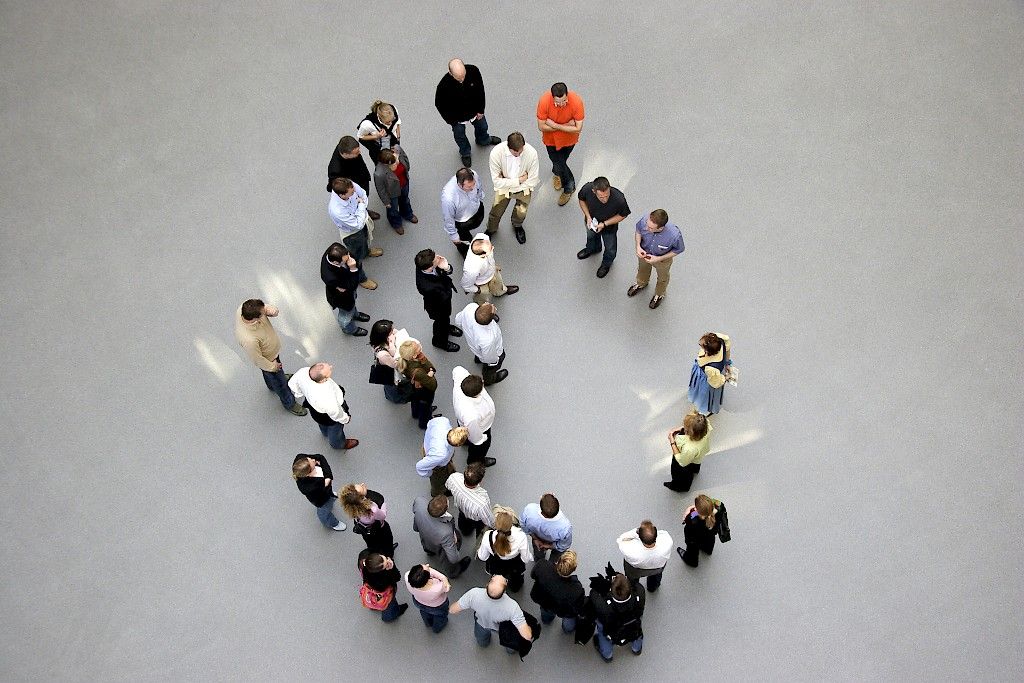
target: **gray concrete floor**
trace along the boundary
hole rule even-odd
[[[553,670],[568,679],[973,679],[1018,680],[1022,675],[1021,515],[1020,354],[1024,153],[1024,11],[1018,2],[714,3],[458,4],[432,2],[347,5],[33,2],[0,4],[3,247],[0,259],[6,407],[3,434],[0,677],[5,680],[280,680],[335,676],[535,678]],[[695,340],[708,329],[732,333],[743,386],[729,392],[698,487],[728,503],[735,539],[692,572],[674,560],[662,591],[648,601],[645,656],[603,665],[592,651],[548,630],[526,663],[474,646],[469,614],[433,638],[412,614],[389,626],[357,607],[354,534],[325,534],[288,476],[292,455],[327,448],[311,421],[285,414],[233,343],[230,316],[240,301],[255,295],[280,306],[287,367],[327,358],[350,393],[357,451],[328,455],[340,480],[366,481],[389,497],[402,569],[422,560],[406,509],[424,485],[412,470],[420,435],[405,413],[367,384],[368,348],[340,335],[322,298],[317,258],[336,233],[326,215],[325,167],[334,145],[380,96],[400,107],[420,223],[401,238],[380,229],[385,256],[367,265],[382,287],[360,296],[361,308],[426,338],[429,328],[413,288],[411,257],[422,246],[444,246],[436,193],[458,164],[453,141],[431,106],[435,83],[456,53],[484,71],[492,132],[520,130],[539,147],[533,112],[538,94],[563,79],[587,100],[587,124],[571,165],[582,180],[604,173],[626,193],[635,214],[663,206],[684,228],[688,251],[674,267],[669,299],[655,312],[623,295],[635,268],[626,234],[613,273],[602,282],[573,256],[583,241],[575,206],[556,207],[546,167],[521,248],[505,223],[495,243],[509,280],[524,290],[501,307],[511,379],[492,390],[500,412],[488,486],[495,500],[519,508],[551,489],[574,521],[584,577],[617,557],[614,536],[648,516],[676,536],[686,497],[662,489],[669,459],[662,435],[680,420]],[[439,404],[450,411],[450,368],[472,358],[432,354],[443,371]],[[456,594],[482,580],[480,567],[457,582]]]

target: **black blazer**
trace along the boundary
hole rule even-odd
[[[298,478],[296,482],[298,488],[314,506],[321,507],[331,499],[335,497],[331,485],[325,485],[325,479],[333,479],[333,473],[327,460],[321,454],[300,454],[314,459],[323,471],[323,477],[310,476]]]
[[[545,610],[553,613],[562,618],[574,618],[581,613],[585,600],[585,591],[577,576],[563,577],[558,574],[552,562],[545,558],[539,558],[534,564],[531,575],[535,582],[530,593],[531,599]]]
[[[326,299],[331,308],[339,309],[350,312],[355,306],[356,291],[358,287],[359,273],[350,271],[346,266],[335,266],[329,262],[326,249],[321,260],[320,276],[325,285]],[[337,291],[338,287],[345,289],[345,293]]]
[[[452,294],[456,289],[449,274],[435,268],[435,274],[429,274],[417,269],[416,276],[416,286],[424,301],[424,309],[432,319],[446,318],[450,316],[452,308],[451,304]]]
[[[466,76],[462,84],[455,80],[450,73],[446,73],[438,84],[435,95],[435,107],[446,122],[451,125],[472,119],[476,114],[485,112],[485,91],[482,77],[478,68],[473,65],[465,64]]]
[[[370,174],[364,159],[360,155],[352,159],[345,159],[341,157],[340,152],[336,149],[329,162],[327,191],[332,191],[332,183],[335,178],[342,177],[348,178],[361,187],[364,191],[368,192],[370,185]]]

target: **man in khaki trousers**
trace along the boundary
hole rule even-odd
[[[655,209],[636,223],[635,242],[638,259],[638,269],[635,283],[628,288],[627,296],[632,297],[649,285],[652,268],[657,272],[657,283],[655,293],[649,303],[649,308],[654,309],[658,307],[666,294],[670,276],[670,269],[675,256],[682,253],[685,249],[681,232],[677,225],[669,223],[668,213],[662,209]]]
[[[523,134],[514,131],[508,137],[506,141],[494,147],[489,158],[489,165],[495,194],[494,201],[488,220],[487,234],[492,235],[496,233],[502,217],[510,202],[515,201],[511,221],[517,241],[522,245],[526,240],[524,225],[533,191],[539,183],[539,164],[537,152],[532,146],[526,143]]]

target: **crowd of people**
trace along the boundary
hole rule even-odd
[[[589,580],[589,594],[576,574],[579,558],[573,544],[573,525],[552,492],[520,510],[494,503],[483,483],[488,469],[499,462],[490,454],[497,405],[487,389],[509,377],[496,299],[516,294],[520,287],[505,282],[491,239],[511,203],[511,224],[518,243],[525,244],[527,213],[540,176],[538,153],[518,131],[501,140],[489,132],[483,77],[478,68],[453,58],[436,89],[435,107],[453,133],[462,165],[440,191],[442,228],[463,262],[457,288],[452,263],[429,247],[414,257],[415,283],[432,324],[431,347],[457,353],[461,337],[474,355],[479,373],[456,364],[451,370],[453,418],[437,413],[438,368],[419,342],[389,319],[371,321],[357,306],[358,290],[378,288],[363,269],[368,259],[384,255],[373,243],[374,222],[382,216],[369,208],[370,170],[361,154],[364,146],[374,167],[372,180],[392,230],[404,235],[404,222],[419,223],[410,199],[411,162],[401,144],[401,120],[395,105],[377,100],[351,136],[341,137],[328,167],[329,215],[340,235],[321,255],[320,268],[326,299],[343,334],[368,338],[372,360],[369,382],[382,386],[386,401],[407,405],[423,434],[421,453],[412,469],[428,482],[411,506],[413,527],[429,560],[399,571],[390,520],[395,513],[381,493],[357,482],[339,484],[325,455],[296,454],[291,474],[324,527],[341,532],[348,527],[336,514],[337,502],[365,543],[356,563],[362,579],[361,601],[387,623],[399,619],[409,606],[397,597],[402,585],[428,628],[436,633],[445,629],[450,615],[472,610],[476,643],[489,646],[495,632],[508,651],[526,655],[543,625],[561,619],[561,629],[580,643],[592,642],[604,661],[612,661],[615,645],[628,645],[634,655],[642,654],[645,596],[658,590],[674,549],[686,565],[697,568],[700,553],[712,554],[716,539],[729,540],[728,517],[723,503],[701,493],[683,512],[683,545],[677,547],[670,534],[647,519],[617,537],[623,570],[610,566]],[[616,257],[618,225],[632,213],[623,193],[601,175],[577,189],[569,158],[581,136],[585,115],[583,98],[557,82],[537,101],[537,125],[549,158],[559,207],[577,196],[587,239],[577,258],[603,253],[596,277],[605,278]],[[287,411],[312,418],[332,449],[351,450],[360,443],[346,434],[350,413],[344,390],[334,379],[332,365],[324,360],[286,374],[280,359],[281,343],[271,321],[281,311],[255,297],[242,303],[235,313],[235,337]],[[736,382],[729,336],[711,331],[700,338],[690,377],[688,399],[692,407],[668,437],[672,455],[669,490],[687,492],[711,448],[711,417],[721,409],[725,383]],[[634,241],[638,263],[635,281],[625,293],[631,298],[648,286],[653,269],[658,283],[648,305],[655,310],[666,296],[671,264],[684,249],[682,234],[663,209],[653,209],[635,222]],[[473,162],[466,126],[472,124],[476,145],[492,148],[487,159],[494,196],[486,229],[482,231],[485,191]],[[468,589],[454,602],[449,599],[452,583],[477,559],[491,577],[485,586]],[[530,597],[540,610],[539,622],[510,595],[523,589],[528,568],[533,581]],[[453,317],[452,295],[460,288],[473,299]],[[457,449],[465,447],[465,467],[456,467]],[[463,555],[464,539],[474,537],[473,549]]]

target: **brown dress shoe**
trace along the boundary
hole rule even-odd
[[[413,215],[409,220],[410,223],[417,224],[419,221],[417,216]]]
[[[393,228],[396,234],[403,235],[405,234],[405,230],[403,226],[398,226]]]
[[[650,301],[649,306],[650,309],[656,309],[660,304],[664,298],[664,295],[654,295]]]
[[[572,197],[572,193],[562,192],[557,202],[559,206],[564,206],[570,201]]]
[[[558,175],[553,175],[553,186],[555,190],[561,190],[562,186],[561,179]]]
[[[373,247],[369,249],[368,256],[371,257],[377,257],[381,256],[384,252],[383,248],[377,247]]]
[[[370,218],[375,221],[379,220],[381,218],[381,214],[377,212],[372,210],[368,210],[367,213]]]
[[[378,285],[376,282],[370,279],[368,279],[360,283],[360,287],[371,291],[377,289]]]
[[[634,284],[628,288],[627,293],[627,297],[632,297],[642,290],[648,285],[644,285]]]
[[[344,445],[344,449],[348,450],[354,448],[358,446],[360,442],[356,439],[346,439]]]

